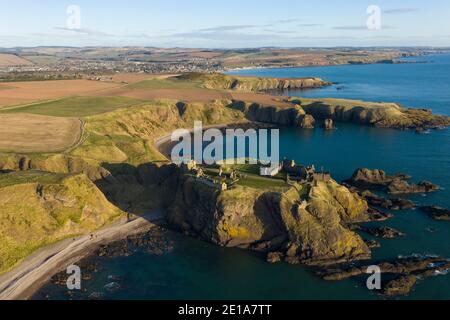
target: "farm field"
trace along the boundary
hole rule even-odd
[[[126,97],[69,97],[51,101],[33,104],[0,110],[0,113],[26,113],[62,117],[83,117],[90,116],[115,110],[117,109],[145,103],[145,101]]]
[[[0,132],[2,139],[0,143],[0,152],[37,153],[49,153],[65,151],[75,145],[82,135],[80,121],[84,118],[112,112],[118,109],[149,105],[158,101],[181,101],[191,103],[208,103],[215,100],[238,100],[275,105],[285,105],[279,98],[264,94],[251,92],[239,92],[225,89],[205,88],[204,79],[195,75],[187,78],[174,77],[169,75],[117,74],[112,76],[110,81],[76,80],[44,81],[5,83],[0,83]],[[25,103],[16,104],[24,99]]]
[[[36,153],[49,152],[58,152],[63,151],[73,146],[79,141],[82,134],[82,128],[81,121],[76,118],[64,118],[27,114],[0,114],[0,152]]]
[[[26,82],[4,83],[0,83],[0,108],[10,106],[45,100],[51,100],[63,97],[78,95],[100,95],[103,90],[118,88],[120,84],[86,80],[62,80],[58,81],[46,81]]]
[[[33,63],[32,62],[13,54],[0,54],[0,67],[17,66],[31,65]]]

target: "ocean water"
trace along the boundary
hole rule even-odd
[[[268,265],[262,256],[237,249],[220,248],[185,236],[169,232],[167,236],[173,242],[174,250],[162,255],[139,252],[128,257],[110,258],[92,258],[100,267],[93,280],[82,283],[86,291],[77,298],[85,298],[93,292],[102,292],[107,299],[382,299],[384,298],[366,289],[363,278],[336,282],[326,282],[315,276],[312,270],[306,267],[284,264]],[[390,129],[380,129],[337,123],[338,129],[330,132],[285,128],[280,131],[281,156],[294,159],[299,163],[316,165],[332,172],[337,181],[350,177],[355,169],[360,167],[379,168],[391,173],[403,172],[412,175],[414,181],[429,180],[442,186],[444,190],[428,195],[415,195],[410,198],[421,204],[434,204],[450,208],[450,129],[433,131],[429,134],[418,135],[413,132]],[[310,97],[333,97],[381,101],[394,101],[407,106],[432,108],[435,113],[450,115],[450,55],[437,55],[418,58],[429,63],[388,65],[384,64],[290,69],[267,69],[238,71],[238,74],[284,77],[316,76],[339,84],[327,88],[304,91],[290,91],[291,95]],[[450,223],[434,221],[418,210],[394,212],[394,218],[384,223],[406,233],[405,237],[392,240],[381,240],[382,248],[374,250],[374,260],[391,259],[400,255],[423,254],[434,254],[450,258]],[[421,281],[407,299],[450,299],[450,276],[440,276]],[[67,299],[64,288],[48,283],[36,296],[37,300],[49,294],[51,299]],[[113,293],[103,287],[111,282],[111,276],[119,277],[121,288]]]
[[[244,70],[235,71],[229,73],[239,75],[288,77],[318,77],[336,84],[335,85],[319,89],[301,90],[293,90],[286,93],[289,95],[315,98],[326,97],[359,99],[364,100],[390,102],[396,102],[408,107],[432,108],[435,113],[450,115],[449,99],[450,95],[450,54],[443,54],[402,59],[406,62],[416,62],[418,63],[390,64],[351,65],[320,67]]]

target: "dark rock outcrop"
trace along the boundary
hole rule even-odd
[[[413,201],[407,199],[397,198],[390,199],[377,195],[370,191],[366,190],[360,193],[360,194],[369,204],[371,206],[379,207],[395,211],[402,210],[409,210],[415,208],[416,206]]]
[[[378,222],[385,221],[393,217],[393,215],[388,213],[386,213],[372,207],[369,207],[367,211],[367,214],[369,218],[368,221],[376,221]]]
[[[417,184],[409,184],[406,180],[394,179],[387,187],[387,192],[391,194],[403,194],[422,193],[426,193],[438,191],[440,187],[430,182],[424,181]]]
[[[416,284],[418,280],[417,276],[413,275],[404,275],[406,276],[402,276],[397,279],[392,280],[385,285],[383,289],[383,295],[388,296],[403,296],[408,295],[413,288]]]
[[[436,220],[450,221],[450,210],[441,207],[435,206],[423,206],[425,207],[420,207],[420,210],[426,213],[431,217]]]
[[[407,295],[414,287],[418,280],[442,274],[446,274],[450,267],[450,260],[438,257],[434,257],[412,256],[414,257],[401,258],[394,261],[377,263],[375,265],[379,266],[381,271],[383,283],[381,293],[387,296]],[[332,281],[339,281],[363,275],[367,272],[369,266],[351,266],[349,267],[342,267],[330,268],[318,271],[317,274],[325,280]],[[385,282],[383,279],[388,279]]]
[[[345,181],[345,183],[355,187],[365,189],[363,188],[375,190],[383,189],[395,180],[407,180],[412,177],[403,174],[399,174],[392,176],[387,175],[384,171],[377,169],[371,170],[366,168],[362,168],[356,170],[353,175],[350,179]]]
[[[380,248],[381,246],[381,245],[378,241],[374,240],[368,240],[366,241],[365,241],[369,248],[372,249]]]
[[[401,236],[404,236],[405,234],[395,229],[388,227],[361,227],[360,230],[376,237],[382,238],[385,239],[394,239]]]
[[[433,192],[439,190],[439,186],[427,181],[421,182],[417,184],[411,184],[407,181],[412,178],[404,174],[399,174],[391,176],[387,175],[384,171],[376,169],[372,170],[363,168],[356,170],[352,177],[348,180],[344,181],[345,184],[362,190],[366,189],[383,191],[392,194],[400,194],[423,193]],[[412,204],[402,200],[397,200],[398,205],[410,206]],[[367,196],[376,202],[381,201],[376,196],[368,194]],[[395,206],[393,202],[391,206]]]
[[[283,253],[279,252],[270,252],[267,256],[267,262],[272,263],[276,263],[281,262],[284,257]]]

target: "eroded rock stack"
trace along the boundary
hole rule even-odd
[[[326,130],[334,130],[334,123],[332,119],[325,119],[324,121],[323,128]]]

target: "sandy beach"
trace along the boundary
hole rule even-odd
[[[159,212],[155,212],[128,222],[125,217],[91,234],[78,237],[74,239],[68,239],[47,247],[41,249],[28,257],[12,270],[0,276],[0,300],[26,300],[31,298],[35,292],[41,288],[44,284],[50,280],[53,275],[64,270],[69,266],[94,253],[99,246],[133,235],[145,232],[155,226],[152,222],[159,220],[163,217]]]

